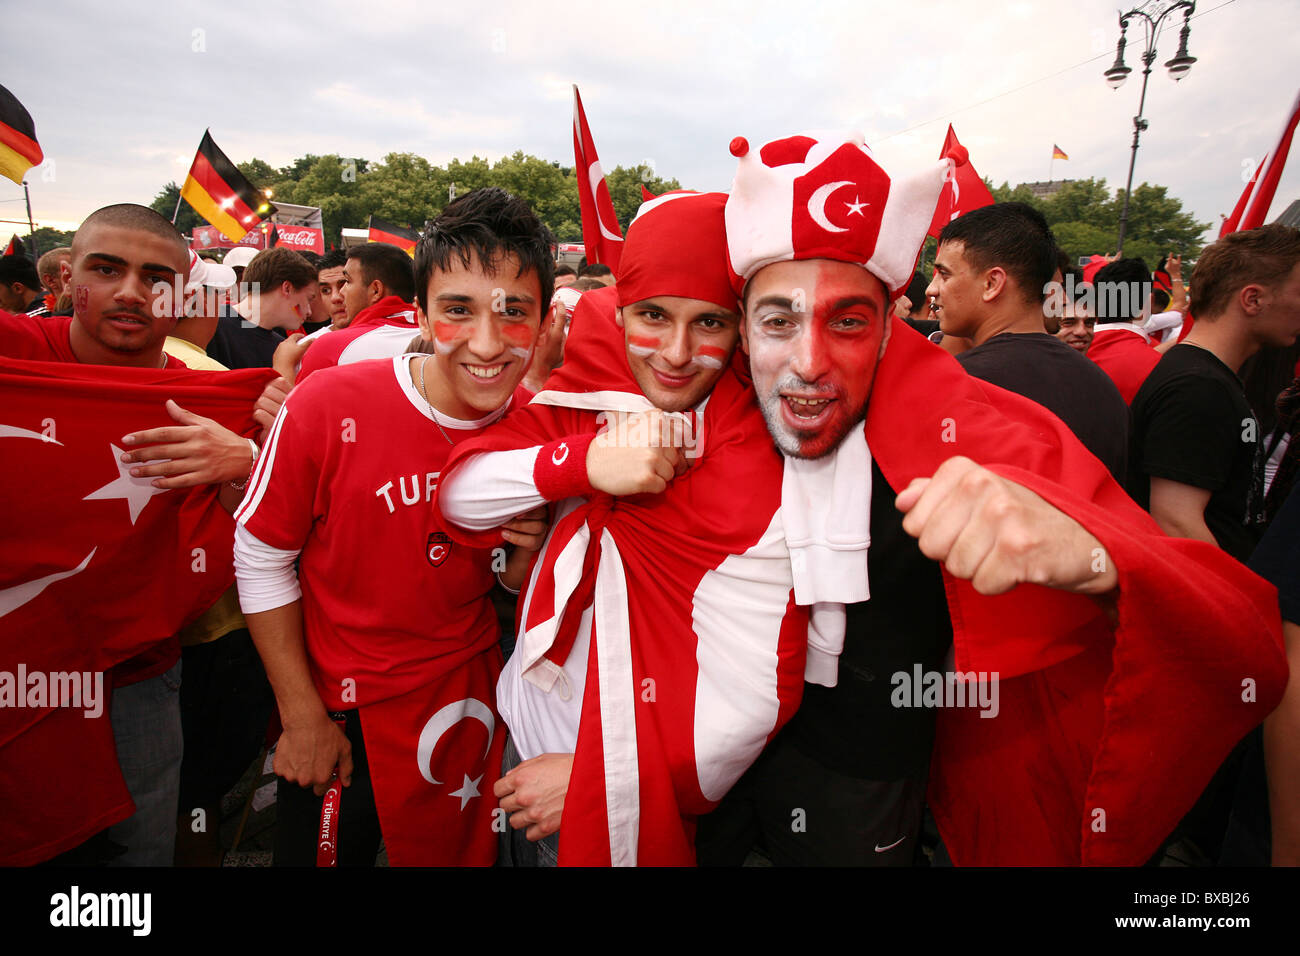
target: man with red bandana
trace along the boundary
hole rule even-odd
[[[584,293],[574,314],[563,363],[531,404],[456,453],[446,467],[436,501],[455,539],[469,543],[503,519],[542,502],[559,502],[555,523],[533,571],[523,603],[520,641],[498,684],[498,702],[511,731],[512,748],[497,793],[513,827],[540,844],[535,850],[516,837],[511,851],[518,865],[547,865],[559,861],[568,864],[685,864],[693,862],[694,819],[713,807],[795,709],[807,666],[811,680],[834,659],[834,643],[809,645],[807,613],[793,604],[789,556],[780,519],[781,463],[767,439],[746,380],[733,362],[739,319],[726,265],[722,194],[669,193],[644,204],[627,232],[616,287]]]
[[[1274,707],[1285,681],[1277,615],[1267,586],[1200,542],[1166,539],[1056,418],[1031,401],[969,376],[948,356],[888,315],[888,304],[908,278],[942,181],[943,169],[904,179],[888,177],[857,134],[788,137],[752,151],[742,139],[732,143],[740,164],[726,212],[730,261],[743,286],[744,344],[769,433],[786,457],[785,524],[828,546],[805,590],[795,565],[797,599],[827,601],[822,582],[856,574],[871,595],[847,604],[845,638],[836,687],[807,686],[800,711],[701,832],[701,861],[738,863],[759,831],[777,863],[906,863],[914,858],[924,789],[951,857],[958,864],[1141,864],[1155,851],[1232,745]],[[935,679],[961,696],[921,694]],[[792,501],[791,488],[824,490]],[[849,546],[866,538],[866,554]]]

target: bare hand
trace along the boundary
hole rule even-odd
[[[647,412],[635,413],[616,412],[607,414],[606,427],[589,446],[586,463],[589,483],[598,490],[616,496],[663,492],[672,479],[684,473],[691,464],[681,449],[685,439],[684,430],[665,418],[663,412],[654,409]]]
[[[1172,281],[1181,281],[1182,275],[1181,265],[1182,261],[1182,256],[1176,256],[1171,253],[1167,258],[1166,263],[1166,268]]]
[[[122,439],[125,445],[151,445],[146,448],[136,448],[123,454],[123,462],[157,462],[129,470],[133,477],[158,477],[153,486],[164,489],[179,489],[214,483],[246,479],[252,467],[252,450],[248,441],[216,422],[188,411],[170,399],[165,403],[168,412],[178,425],[155,428],[129,434]]]
[[[303,333],[291,333],[274,351],[272,365],[273,369],[285,379],[288,386],[296,382],[297,371],[305,354],[312,344],[312,341],[302,341],[305,337]]]
[[[275,419],[292,388],[292,380],[281,377],[269,382],[254,406],[254,420],[261,428],[258,438],[258,445],[264,446]]]
[[[273,766],[274,772],[289,782],[304,786],[312,786],[317,796],[323,795],[333,777],[336,769],[344,787],[351,786],[353,767],[350,742],[342,730],[322,711],[318,717],[286,724],[277,744]]]
[[[539,550],[544,542],[549,526],[549,509],[543,505],[512,519],[500,527],[503,540],[522,550],[533,552]]]
[[[1117,587],[1118,575],[1101,543],[1074,520],[1031,491],[961,456],[943,462],[932,478],[914,479],[896,499],[896,507],[906,515],[902,527],[919,541],[921,551],[929,558],[942,562],[952,576],[971,581],[977,592],[987,595],[1003,594],[1021,583],[1033,583],[1084,594],[1103,595]]]
[[[510,815],[509,822],[513,829],[526,829],[525,838],[535,841],[557,832],[560,828],[562,812],[573,763],[573,754],[548,753],[522,762],[494,784],[494,795],[498,797],[500,807]]]

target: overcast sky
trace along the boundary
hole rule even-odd
[[[97,207],[122,200],[148,203],[169,180],[182,181],[205,128],[236,163],[256,156],[278,167],[308,153],[380,158],[388,152],[416,152],[439,164],[476,154],[494,159],[518,150],[572,165],[570,84],[578,83],[604,168],[646,161],[691,189],[727,189],[735,169],[727,145],[738,134],[756,143],[806,129],[857,126],[888,169],[933,161],[951,121],[980,173],[998,183],[1046,180],[1054,143],[1071,157],[1054,165],[1053,178],[1105,177],[1112,188],[1124,186],[1141,83],[1138,31],[1130,30],[1127,63],[1135,72],[1118,92],[1101,75],[1114,59],[1118,7],[1108,0],[1013,0],[994,4],[951,0],[832,3],[694,0],[674,3],[368,2],[292,4],[126,0],[57,3],[5,6],[0,79],[33,115],[47,164],[27,174],[37,223],[70,229]],[[1177,85],[1160,65],[1176,53],[1181,13],[1167,19],[1147,95],[1148,130],[1139,149],[1135,179],[1166,185],[1200,220],[1217,224],[1241,193],[1243,169],[1271,149],[1299,87],[1300,4],[1294,0],[1199,0],[1189,50],[1199,61]],[[1300,196],[1300,146],[1296,147],[1269,218]],[[0,178],[0,219],[22,219],[22,188]]]

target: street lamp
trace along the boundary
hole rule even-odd
[[[1187,75],[1196,59],[1188,54],[1187,45],[1190,32],[1189,20],[1195,9],[1195,0],[1178,0],[1161,10],[1158,5],[1149,5],[1159,14],[1155,17],[1140,7],[1121,14],[1119,18],[1121,34],[1117,44],[1117,55],[1114,64],[1103,73],[1111,89],[1119,89],[1132,71],[1124,62],[1127,27],[1133,18],[1140,18],[1145,30],[1146,45],[1141,58],[1144,66],[1142,87],[1138,113],[1133,119],[1134,129],[1130,164],[1119,225],[1116,255],[1122,255],[1133,176],[1140,136],[1149,126],[1143,115],[1148,78],[1156,58],[1156,44],[1160,27],[1167,16],[1181,8],[1183,12],[1183,25],[1180,32],[1180,44],[1176,55],[1164,64],[1173,80],[1178,81]]]

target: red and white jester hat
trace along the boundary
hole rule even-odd
[[[823,258],[860,264],[882,281],[891,293],[908,285],[950,167],[966,162],[965,149],[951,151],[948,156],[911,176],[892,178],[877,162],[858,131],[820,131],[775,140],[754,151],[742,136],[733,140],[730,149],[740,161],[725,211],[729,258],[737,290],[764,266],[781,261]]]

